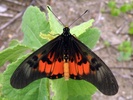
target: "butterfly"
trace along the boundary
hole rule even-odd
[[[20,89],[25,87],[35,80],[46,77],[52,79],[56,79],[64,77],[65,80],[68,80],[70,78],[76,80],[84,80],[91,83],[98,88],[99,91],[106,95],[113,95],[117,93],[118,91],[118,85],[116,80],[112,72],[111,71],[103,61],[83,43],[70,33],[70,28],[66,26],[63,30],[63,33],[47,43],[37,50],[24,60],[14,72],[12,76],[11,75],[10,83],[13,88]]]

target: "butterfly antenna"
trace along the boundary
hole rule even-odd
[[[69,27],[79,19],[90,10],[87,10],[82,14],[76,19],[74,19],[76,20],[72,22],[69,26]]]
[[[65,25],[57,16],[50,8],[48,5],[47,7],[53,14],[61,24],[65,27]]]

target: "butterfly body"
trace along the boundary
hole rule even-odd
[[[17,69],[16,69],[11,78],[11,85],[15,88],[20,89],[25,87],[32,82],[36,80],[41,78],[46,77],[53,79],[57,79],[63,77],[66,79],[64,80],[69,80],[69,78],[75,79],[82,79],[87,81],[91,83],[97,87],[101,92],[107,95],[113,95],[117,93],[118,91],[118,85],[116,80],[114,76],[110,70],[104,62],[94,53],[85,45],[72,35],[71,35],[69,27],[65,27],[63,30],[63,33],[43,46],[32,54],[21,63]]]

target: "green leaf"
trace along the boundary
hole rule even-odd
[[[126,12],[130,11],[132,9],[132,5],[131,4],[127,4],[127,3],[123,5],[120,7],[121,12],[125,13]]]
[[[0,66],[1,66],[8,61],[11,62],[16,61],[16,60],[19,56],[23,55],[26,50],[29,50],[29,48],[23,45],[19,44],[18,44],[14,46],[12,46],[0,52]]]
[[[64,78],[60,79],[51,81],[52,89],[54,91],[54,95],[53,100],[74,100],[72,99],[77,98],[76,100],[84,100],[83,97],[84,99],[86,95],[87,97],[93,95],[96,90],[96,89],[93,85],[88,82],[81,80],[74,80],[70,79],[67,81],[64,80]],[[79,96],[81,98],[78,98]]]
[[[133,48],[132,47],[131,41],[126,41],[122,42],[118,47],[119,52],[120,51],[127,52],[132,52]]]
[[[120,9],[116,8],[112,8],[114,9],[111,9],[111,15],[115,16],[119,16],[121,12]]]
[[[1,98],[2,94],[2,81],[3,75],[4,74],[0,73],[0,98],[1,96],[0,100],[1,100],[2,96]]]
[[[39,8],[31,6],[29,7],[28,7],[23,16],[22,25],[22,30],[24,33],[24,38],[23,43],[31,48],[35,48],[35,49],[39,48],[43,44],[47,42],[48,41],[43,39],[39,36],[40,32],[44,31],[42,32],[46,33],[49,33],[50,31],[50,27],[48,21],[47,22],[46,17],[44,13],[39,10]]]
[[[117,7],[116,6],[116,2],[113,0],[112,0],[108,2],[108,7],[113,8]]]
[[[48,83],[48,80],[46,79],[42,79],[35,81],[23,89],[14,89],[10,84],[10,78],[12,74],[18,66],[27,56],[28,55],[24,56],[16,61],[9,65],[3,75],[3,86],[2,91],[3,95],[4,95],[9,99],[11,98],[13,100],[48,100],[48,88],[46,87]]]
[[[133,35],[133,28],[130,27],[128,31],[129,34],[132,35]]]
[[[118,61],[127,61],[131,60],[131,53],[129,52],[120,52],[119,55],[118,59],[117,57]]]
[[[108,41],[104,41],[104,45],[107,47],[111,46],[110,45],[110,42]]]
[[[57,21],[57,17],[56,19],[55,17],[51,11],[52,11],[50,6],[47,6],[51,9],[47,9],[48,11],[49,21],[50,27],[53,33],[57,34],[61,34],[63,32],[62,29],[63,31],[63,26]]]
[[[133,54],[133,49],[132,45],[130,41],[125,41],[118,46],[118,50],[120,51],[120,56],[118,58],[119,61],[127,61],[131,59],[131,55]]]
[[[133,35],[133,22],[131,22],[129,26],[129,30],[128,31],[130,35]]]
[[[14,39],[15,40],[13,40],[9,43],[9,47],[14,46],[19,44],[19,41]]]
[[[129,26],[130,27],[132,27],[133,29],[133,22],[131,22]]]
[[[79,96],[69,96],[67,100],[91,100],[91,95],[81,95],[83,96],[79,95],[81,96],[77,95]]]
[[[90,27],[91,27],[94,21],[92,18],[91,20],[90,20],[79,25],[74,27],[70,30],[70,33],[76,35],[77,37],[82,34]]]
[[[88,29],[82,34],[78,37],[78,39],[88,46],[88,47],[92,49],[96,44],[100,37],[100,31],[98,29],[94,28],[89,28],[91,29]]]

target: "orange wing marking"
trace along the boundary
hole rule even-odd
[[[81,63],[81,66],[80,64],[76,64],[77,66],[79,76],[80,75],[86,74],[86,75],[90,73],[90,63],[88,61],[85,63]],[[81,54],[80,54],[76,56],[76,59],[77,63],[81,61],[82,59],[82,58]],[[88,56],[88,59],[91,60],[93,58],[90,56]]]
[[[50,73],[52,65],[53,64],[47,64],[49,63],[45,62],[46,66],[45,64],[45,71],[47,74]]]
[[[39,70],[38,68],[39,72],[44,72],[46,63],[41,60],[39,62]]]
[[[90,55],[87,56],[87,57],[90,62],[93,57]]]
[[[39,58],[43,57],[42,56],[42,54],[40,53],[36,56]]]
[[[82,58],[81,54],[77,54],[79,55],[76,55],[76,62],[78,62],[82,60]]]
[[[53,62],[54,57],[55,53],[54,52],[51,58],[51,53],[49,53],[48,56],[49,60]]]
[[[46,63],[48,62],[43,62],[41,59],[39,62],[39,66],[38,70],[41,72],[46,72],[44,73],[48,74],[52,71],[51,70],[53,63],[51,64]],[[48,54],[48,58],[52,63],[54,58],[54,53],[51,57],[51,53]],[[41,58],[42,55],[40,54],[36,55],[39,57],[37,58]]]
[[[54,63],[50,64],[49,65],[46,61],[46,66],[45,71],[46,73],[50,73],[52,71]],[[54,58],[54,53],[51,57],[51,53],[48,54],[48,58],[52,63]]]
[[[69,68],[70,74],[72,74],[76,76],[77,76],[77,66],[75,62],[73,61],[74,62],[69,61]]]
[[[64,70],[63,68],[64,62],[64,61],[59,62],[58,59],[55,63],[54,61],[54,66],[52,66],[53,68],[52,67],[53,70],[51,75],[63,74]]]
[[[83,70],[86,75],[90,73],[90,64],[87,60],[87,63],[85,65],[84,63],[82,64],[83,68]]]
[[[91,61],[93,57],[90,55],[87,56],[87,57],[89,61]],[[92,71],[91,69],[91,74],[96,74],[96,71]],[[89,70],[89,72],[90,72],[90,71]]]

